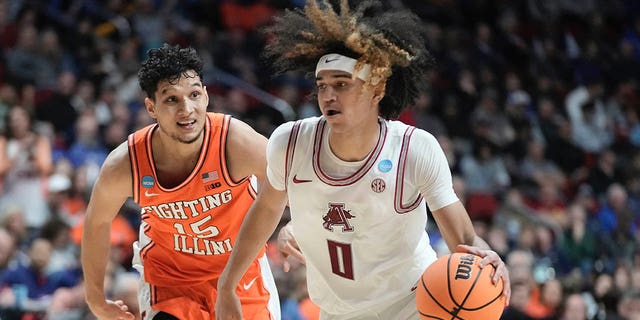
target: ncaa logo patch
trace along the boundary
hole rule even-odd
[[[391,161],[387,159],[383,160],[378,163],[378,170],[384,173],[388,172],[392,169],[392,165],[393,166]]]
[[[143,176],[141,180],[141,183],[144,188],[150,188],[154,186],[155,182],[154,178],[152,176],[146,175],[147,176]]]

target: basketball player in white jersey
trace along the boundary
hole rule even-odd
[[[298,244],[307,268],[307,284],[310,297],[321,309],[321,319],[419,319],[414,291],[422,272],[437,258],[426,232],[427,204],[450,250],[470,252],[483,257],[482,263],[495,265],[494,282],[503,279],[506,302],[510,294],[509,276],[505,264],[474,231],[469,216],[453,190],[451,173],[443,152],[431,133],[391,120],[418,95],[420,82],[431,61],[419,32],[420,20],[407,11],[386,11],[378,15],[370,15],[379,8],[363,5],[351,13],[345,0],[341,2],[340,13],[310,0],[304,10],[288,11],[270,29],[275,38],[265,51],[282,70],[305,70],[314,72],[317,86],[317,99],[322,116],[283,124],[273,132],[267,147],[268,181],[244,221],[231,257],[219,280],[216,307],[216,319],[242,319],[240,304],[234,291],[244,271],[275,229],[287,202],[291,212],[291,222],[284,230],[296,235],[287,244],[294,253]]]

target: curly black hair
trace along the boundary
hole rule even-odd
[[[386,79],[385,88],[385,96],[380,102],[380,115],[387,119],[396,118],[404,108],[411,104],[425,86],[425,75],[435,63],[434,59],[425,47],[424,24],[415,14],[405,9],[386,10],[378,0],[364,0],[351,13],[348,0],[340,0],[338,14],[329,0],[309,0],[303,9],[286,10],[284,14],[275,18],[274,23],[266,29],[267,35],[271,42],[265,47],[264,58],[271,60],[277,74],[289,71],[302,71],[309,75],[313,74],[319,58],[328,53],[338,53],[358,60],[356,69],[368,63],[372,68],[372,75],[364,85],[374,86],[382,79]]]
[[[202,78],[203,63],[196,50],[190,47],[184,48],[177,46],[171,46],[165,43],[162,47],[150,49],[147,53],[148,57],[143,63],[138,73],[139,83],[142,89],[150,99],[154,99],[157,88],[159,82],[166,80],[172,83],[176,82],[181,76],[189,77],[188,71],[193,70],[200,79]]]

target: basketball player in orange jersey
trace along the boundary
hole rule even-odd
[[[283,229],[286,235],[294,234],[296,243],[291,237],[281,245],[297,253],[306,265],[307,285],[310,297],[320,308],[320,318],[324,320],[363,319],[405,320],[419,318],[415,297],[415,289],[423,272],[437,258],[426,233],[427,203],[450,250],[474,253],[482,257],[481,264],[496,266],[491,278],[495,283],[502,277],[507,302],[510,294],[508,271],[503,261],[475,232],[467,212],[453,190],[451,173],[444,154],[436,139],[427,132],[390,119],[396,117],[418,94],[431,60],[420,32],[421,21],[409,11],[385,10],[371,1],[364,1],[352,13],[346,0],[341,0],[339,13],[326,1],[309,0],[303,10],[288,11],[270,28],[272,40],[265,51],[281,71],[298,70],[315,75],[318,103],[322,116],[282,124],[272,133],[267,146],[267,182],[243,222],[233,253],[219,280],[216,308],[217,319],[241,319],[243,315],[235,289],[246,269],[272,233],[281,217],[284,206],[288,203],[291,211],[291,223]]]
[[[259,181],[265,178],[266,161],[265,157],[266,139],[243,122],[226,115],[206,112],[210,100],[202,81],[202,63],[194,49],[165,46],[150,50],[138,74],[141,87],[147,95],[144,104],[148,112],[157,122],[134,133],[107,157],[93,190],[87,212],[82,243],[82,263],[86,284],[86,299],[91,310],[99,319],[134,319],[122,301],[110,301],[105,296],[103,283],[108,254],[111,221],[129,196],[141,206],[142,221],[138,240],[134,245],[133,265],[142,275],[138,298],[143,319],[170,319],[193,320],[214,318],[217,282],[233,248],[242,220],[256,196],[252,176]],[[236,291],[247,319],[280,319],[278,298],[263,246],[254,256]]]

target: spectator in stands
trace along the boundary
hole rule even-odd
[[[463,156],[460,151],[456,149],[455,142],[451,139],[449,135],[445,134],[440,135],[436,137],[444,153],[450,168],[451,168],[452,174],[456,175],[460,175],[460,164],[462,156]]]
[[[48,192],[47,201],[52,217],[62,220],[67,221],[71,220],[72,213],[68,211],[67,204],[69,198],[69,194],[72,184],[70,178],[64,174],[60,173],[55,173],[49,177],[47,188]]]
[[[510,304],[505,311],[502,320],[513,320],[520,319],[524,320],[533,319],[526,312],[527,305],[530,303],[536,285],[532,275],[533,271],[534,257],[530,252],[523,250],[513,250],[506,256],[506,263],[510,273],[510,278],[513,284],[512,297]]]
[[[486,139],[495,145],[500,150],[510,144],[515,138],[515,130],[503,110],[499,107],[500,103],[497,90],[494,88],[486,88],[481,94],[478,104],[474,109],[470,116],[470,126],[474,129],[475,135],[482,139]]]
[[[634,211],[633,213],[628,206],[628,198],[626,190],[620,183],[613,183],[607,190],[606,198],[601,207],[596,214],[598,228],[597,232],[609,247],[609,252],[615,253],[614,257],[630,257],[634,245],[636,231],[634,221],[636,219]]]
[[[47,274],[63,271],[79,271],[79,247],[71,241],[70,235],[71,227],[57,216],[49,221],[42,227],[40,235],[42,238],[48,240],[51,245],[51,252],[49,262],[46,267],[45,270]]]
[[[474,142],[473,147],[473,152],[468,154],[464,155],[460,161],[460,172],[465,181],[467,193],[467,209],[472,219],[485,218],[490,218],[494,215],[498,205],[498,197],[511,185],[511,179],[501,155],[494,144],[487,140],[483,139],[479,139]]]
[[[31,236],[27,227],[25,220],[25,215],[23,209],[17,206],[11,206],[4,208],[0,215],[1,218],[0,223],[0,227],[4,228],[12,237],[14,240],[16,247],[21,249],[27,246]]]
[[[634,49],[636,60],[640,60],[640,17],[636,16],[627,27],[622,36],[624,40],[628,41],[632,45]]]
[[[593,286],[593,294],[595,302],[598,306],[598,311],[597,315],[598,319],[609,320],[620,320],[617,309],[621,293],[615,289],[612,275],[608,273],[601,273],[595,278]]]
[[[613,141],[613,135],[612,131],[613,125],[612,120],[607,115],[602,99],[604,92],[604,86],[600,75],[596,74],[592,74],[587,78],[585,83],[574,88],[566,97],[566,110],[573,129],[573,141],[587,153],[597,154],[603,151],[611,145]]]
[[[587,156],[586,152],[575,144],[572,137],[572,128],[571,123],[562,116],[557,116],[557,131],[555,135],[549,135],[545,155],[548,159],[554,162],[564,172],[568,179],[574,186],[585,180],[589,172],[587,166]]]
[[[566,225],[567,221],[566,206],[567,206],[565,196],[560,188],[554,181],[546,180],[540,185],[535,187],[534,193],[530,194],[527,200],[527,206],[533,210],[544,223],[551,224],[552,226],[557,228]]]
[[[69,288],[78,285],[79,281],[79,274],[68,271],[63,271],[47,274],[45,270],[50,260],[51,248],[51,242],[42,238],[35,238],[28,250],[29,261],[26,263],[19,263],[9,267],[0,280],[0,287],[2,291],[13,290],[14,296],[13,301],[19,310],[41,312],[46,310],[47,306],[56,290],[65,287]],[[17,287],[24,291],[15,291]],[[21,296],[22,292],[26,295]]]
[[[78,116],[78,110],[75,109],[71,101],[76,88],[76,75],[68,71],[64,71],[57,76],[57,84],[53,92],[36,105],[35,116],[38,121],[43,121],[52,125],[55,135],[54,140],[54,147],[66,149],[73,141],[73,129]]]
[[[415,117],[416,122],[415,126],[424,130],[439,138],[444,135],[447,135],[448,131],[440,117],[434,114],[434,110],[432,93],[428,92],[421,92],[414,103]]]
[[[551,278],[540,284],[540,289],[536,291],[536,295],[531,297],[526,307],[526,313],[534,319],[547,320],[556,319],[561,307],[563,300],[563,291],[562,284],[558,278]]]
[[[510,249],[509,245],[509,241],[506,230],[496,224],[489,224],[486,238],[489,245],[502,257],[506,257]]]
[[[560,252],[559,257],[561,258],[558,267],[559,273],[566,274],[576,269],[582,272],[588,272],[593,265],[598,253],[598,239],[595,230],[592,229],[589,223],[587,213],[584,207],[578,203],[574,203],[567,208],[567,220],[568,224],[564,227],[559,247]]]
[[[501,155],[495,145],[487,140],[480,139],[474,142],[473,147],[473,152],[464,156],[461,160],[460,169],[463,176],[466,182],[468,194],[479,193],[497,195],[504,191],[511,184],[511,179]]]
[[[39,35],[38,31],[34,25],[26,25],[18,30],[18,40],[16,46],[7,51],[7,70],[10,74],[19,84],[32,83],[39,86],[43,84],[41,80],[45,80],[49,77],[43,75],[46,69],[46,62],[39,50]]]
[[[18,94],[16,86],[11,83],[4,83],[3,85],[0,79],[0,132],[5,133],[7,128],[6,119],[6,114],[10,111],[11,107],[18,104]]]
[[[279,284],[278,291],[280,299],[282,316],[282,320],[308,320],[301,314],[300,301],[307,295],[306,282],[306,278],[304,273],[304,269],[298,266],[290,270],[288,274],[282,273],[275,277],[278,284]],[[277,251],[274,255],[278,255]],[[275,248],[275,243],[272,244]]]
[[[623,319],[628,320],[635,320],[640,319],[640,291],[636,290],[627,291],[623,293],[618,306],[618,313]]]
[[[611,184],[623,181],[622,173],[619,168],[619,157],[613,150],[607,149],[598,155],[595,165],[589,172],[585,182],[590,185],[597,199],[601,201],[606,197],[606,193]]]
[[[221,2],[220,9],[224,27],[229,30],[234,29],[239,29],[245,31],[255,31],[259,27],[270,21],[275,14],[274,8],[270,6],[269,1],[261,0],[229,0]]]
[[[108,152],[99,134],[99,128],[95,112],[90,109],[81,113],[75,124],[74,142],[70,146],[66,156],[71,162],[74,167],[87,166],[98,168],[101,167],[108,154]]]
[[[129,130],[126,124],[122,122],[118,121],[110,121],[107,125],[104,131],[104,144],[106,148],[107,152],[109,152],[116,148],[120,142],[126,140],[127,136],[128,136]]]
[[[560,320],[585,320],[589,319],[587,316],[587,303],[583,294],[577,293],[570,293],[566,298],[563,304],[562,311],[560,315]]]
[[[0,136],[0,174],[3,178],[4,193],[0,198],[0,207],[15,206],[21,207],[28,227],[34,230],[42,226],[50,215],[46,200],[46,190],[43,186],[52,168],[51,147],[49,139],[34,130],[32,119],[27,111],[22,106],[13,106],[7,117],[8,129],[6,138]]]
[[[87,167],[82,167],[75,169],[68,163],[69,168],[64,168],[68,162],[64,158],[56,164],[56,172],[49,179],[49,193],[48,200],[50,209],[53,215],[67,223],[69,226],[74,227],[83,219],[90,190],[89,187],[90,182],[87,177]]]
[[[15,240],[11,234],[3,227],[0,227],[0,275],[6,272],[7,268],[13,259],[15,250],[16,250],[16,245]]]
[[[8,1],[0,1],[0,44],[7,48],[11,48],[15,45],[17,29],[15,22],[12,15],[10,11],[10,5]]]
[[[95,98],[96,92],[94,84],[86,79],[80,79],[77,84],[76,88],[73,93],[71,97],[71,104],[78,113],[82,113],[88,110],[92,110],[97,113],[104,112],[98,109]],[[100,121],[98,121],[101,125]]]
[[[523,185],[532,185],[536,187],[542,187],[550,183],[551,185],[556,192],[562,192],[566,185],[566,179],[565,175],[557,165],[547,158],[545,156],[545,145],[539,141],[533,140],[528,142],[527,151],[523,159],[519,162],[516,174],[520,184]]]
[[[67,47],[62,46],[59,35],[53,28],[48,28],[40,32],[38,42],[38,52],[41,57],[43,62],[39,71],[38,83],[40,88],[52,89],[55,88],[57,76],[64,71],[77,72],[75,62],[69,52]]]
[[[68,288],[65,287],[57,289],[52,296],[46,311],[46,318],[53,320],[65,320],[88,319],[88,316],[85,315],[86,311],[85,310],[86,306],[84,303],[85,291],[84,284],[82,283],[74,287]]]
[[[535,320],[526,314],[525,310],[527,305],[530,300],[531,296],[531,284],[527,282],[519,281],[512,281],[512,292],[510,304],[504,311],[500,319],[503,320]]]

